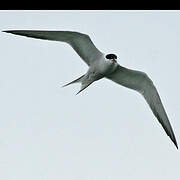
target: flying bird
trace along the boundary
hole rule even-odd
[[[140,71],[134,70],[129,69],[122,66],[117,63],[117,56],[114,54],[105,54],[100,51],[93,43],[88,35],[82,33],[71,31],[61,31],[27,30],[8,30],[2,32],[11,33],[17,35],[25,36],[35,38],[46,40],[59,41],[67,43],[71,46],[82,59],[89,67],[88,71],[83,75],[77,79],[63,86],[66,86],[75,83],[81,83],[81,89],[77,94],[82,91],[94,82],[100,79],[105,78],[112,80],[116,83],[139,92],[145,99],[149,105],[153,113],[156,117],[178,150],[178,145],[172,128],[170,122],[166,113],[157,90],[152,81],[147,75],[146,73]]]

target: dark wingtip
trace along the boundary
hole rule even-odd
[[[177,149],[178,149],[178,145],[176,141],[177,140],[173,141],[173,142]]]
[[[1,32],[6,33],[16,34],[15,31],[11,30],[6,30]]]
[[[1,32],[9,33],[16,34],[16,30],[5,30]]]
[[[171,136],[170,138],[178,150],[178,145],[175,137],[174,134],[172,138]]]
[[[9,30],[5,30],[7,31],[3,31],[1,32],[11,33],[11,31]]]
[[[178,145],[176,145],[177,150],[178,149]]]

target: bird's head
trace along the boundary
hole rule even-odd
[[[114,54],[108,54],[105,56],[106,58],[107,59],[113,63],[117,63],[116,58],[117,60],[117,56]]]

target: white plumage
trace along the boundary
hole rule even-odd
[[[67,43],[71,46],[84,61],[89,67],[87,73],[83,75],[79,78],[65,85],[66,86],[73,83],[80,82],[81,84],[81,90],[77,94],[86,88],[95,81],[105,77],[121,85],[126,87],[137,91],[142,94],[145,99],[149,105],[153,113],[161,124],[164,129],[177,148],[178,147],[175,136],[167,115],[163,106],[159,95],[156,88],[151,80],[145,73],[138,71],[128,69],[119,65],[116,61],[117,56],[113,54],[106,55],[97,49],[93,43],[88,35],[77,32],[69,31],[49,31],[27,30],[10,30],[8,31],[2,31],[4,32],[35,38],[47,40],[59,41]]]

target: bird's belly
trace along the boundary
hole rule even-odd
[[[116,67],[116,65],[115,64],[111,64],[99,61],[98,63],[92,65],[89,69],[86,75],[86,79],[87,79],[91,81],[96,81],[104,77],[109,74],[110,74],[115,71]]]

